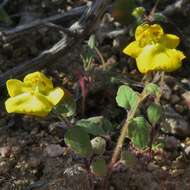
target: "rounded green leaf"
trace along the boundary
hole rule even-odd
[[[162,113],[162,109],[160,105],[153,103],[148,107],[147,112],[148,119],[152,125],[154,125],[159,121],[161,117],[163,112]]]
[[[128,128],[128,136],[131,140],[133,144],[139,148],[143,149],[147,147],[149,142],[150,134],[150,128],[147,121],[141,116],[134,118],[131,122]]]
[[[100,137],[95,137],[95,138],[91,140],[92,147],[93,151],[94,154],[101,155],[105,152],[106,146],[106,140],[104,138]]]
[[[69,117],[74,115],[76,111],[76,103],[72,95],[66,95],[68,96],[64,96],[64,98],[63,102],[59,104],[55,107],[56,111],[57,112],[59,113],[65,117]]]
[[[159,95],[160,91],[160,90],[159,86],[153,83],[150,83],[146,85],[145,88],[146,93],[152,95],[156,96]]]
[[[77,120],[76,126],[80,126],[82,128],[88,133],[96,136],[99,135],[103,135],[107,134],[113,130],[112,123],[111,125],[110,121],[105,118],[101,116],[94,116],[96,117],[92,117],[87,119],[82,119],[78,121]]]
[[[105,160],[101,158],[99,158],[94,160],[93,160],[90,167],[92,172],[93,173],[98,176],[106,176],[107,172],[107,166]]]
[[[88,135],[82,128],[78,127],[73,127],[68,129],[64,138],[64,140],[68,147],[69,147],[76,153],[81,156],[82,156],[86,157],[91,156],[92,152],[92,147],[89,136]]]
[[[138,96],[136,92],[131,89],[131,88],[126,85],[123,85],[119,87],[116,98],[116,101],[119,106],[126,109],[130,109],[132,110],[136,108],[137,104]]]

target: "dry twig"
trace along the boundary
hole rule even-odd
[[[53,61],[55,65],[55,59],[57,59],[63,56],[78,44],[82,42],[88,35],[94,31],[97,25],[100,21],[107,9],[107,7],[111,2],[111,0],[95,0],[91,6],[87,8],[85,12],[77,22],[72,25],[68,30],[72,33],[77,33],[76,37],[73,36],[75,35],[70,36],[68,32],[64,34],[63,38],[58,42],[51,48],[42,52],[40,55],[33,59],[20,64],[17,66],[9,70],[0,76],[0,86],[4,85],[6,81],[7,80],[11,77],[20,77],[24,75],[28,72],[30,72],[44,68],[46,66],[50,66],[52,61]]]

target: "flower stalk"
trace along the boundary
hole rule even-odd
[[[128,115],[123,126],[115,148],[110,162],[109,165],[109,170],[111,174],[112,170],[120,155],[124,142],[128,132],[128,127],[131,121],[134,117],[139,107],[143,100],[147,97],[147,94],[144,89],[140,97],[139,98],[135,108],[132,110],[128,112]]]

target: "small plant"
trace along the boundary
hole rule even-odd
[[[138,26],[135,32],[135,41],[131,42],[122,52],[136,59],[137,67],[140,72],[147,75],[153,72],[162,72],[160,79],[160,86],[151,82],[146,82],[141,92],[133,90],[129,85],[121,85],[117,91],[116,100],[118,106],[126,110],[126,117],[115,147],[109,164],[107,166],[104,154],[106,150],[107,143],[109,142],[114,131],[114,125],[107,119],[102,116],[91,117],[86,119],[81,119],[71,124],[67,119],[68,126],[64,140],[69,149],[79,155],[84,162],[84,168],[89,172],[90,176],[95,175],[105,177],[103,189],[106,189],[106,183],[112,173],[115,166],[119,163],[124,163],[127,165],[136,162],[134,155],[127,151],[123,147],[125,139],[129,138],[134,146],[139,149],[146,149],[147,147],[151,150],[155,135],[155,128],[162,118],[163,112],[160,103],[160,99],[162,92],[162,88],[164,77],[164,72],[170,72],[176,70],[181,67],[185,55],[180,51],[175,49],[179,44],[180,40],[178,36],[171,34],[165,34],[161,26],[157,24],[150,25],[144,24]],[[75,102],[72,96],[68,91],[58,87],[54,88],[52,81],[46,77],[42,72],[35,72],[26,75],[23,81],[15,79],[11,79],[7,81],[7,88],[10,96],[4,104],[8,113],[18,113],[39,116],[47,116],[52,110],[63,118],[72,116],[75,112],[76,106]],[[90,38],[88,46],[90,51],[82,58],[86,73],[92,69],[92,61],[95,48],[94,36]],[[83,103],[85,105],[85,97],[87,96],[88,90],[85,85],[85,75],[79,80],[82,91]],[[144,14],[143,10],[139,8],[135,14]],[[142,112],[142,104],[146,111]]]

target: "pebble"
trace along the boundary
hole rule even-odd
[[[188,91],[184,93],[183,92],[182,96],[184,99],[189,109],[190,109],[190,91]]]
[[[159,166],[151,162],[151,163],[148,164],[147,168],[149,171],[153,171],[159,168]]]
[[[184,149],[185,154],[188,159],[190,159],[190,145],[188,146]]]
[[[60,156],[64,154],[64,148],[57,144],[51,144],[47,146],[45,150],[46,154],[50,157],[55,157]]]
[[[174,171],[173,169],[171,173],[172,175],[172,176],[176,177],[180,175],[183,175],[184,173],[184,169],[174,169]]]
[[[0,175],[7,175],[8,174],[11,167],[9,162],[5,161],[1,161],[0,164]]]
[[[178,113],[169,105],[167,104],[168,105],[164,105],[163,107],[165,115],[165,120],[162,121],[162,124],[161,124],[164,129],[170,133],[181,137],[186,137],[190,136],[190,126],[186,120]]]
[[[165,141],[164,146],[165,144],[164,148],[169,151],[175,151],[180,145],[180,141],[176,138],[173,136],[166,136],[164,140]]]
[[[187,122],[188,121],[184,121],[186,120],[175,118],[177,119],[173,118],[168,118],[165,120],[168,125],[170,132],[171,133],[181,137],[185,137],[190,136],[190,127]]]
[[[171,88],[166,84],[164,84],[163,89],[163,93],[162,97],[167,100],[170,100],[172,93]]]
[[[6,147],[1,147],[0,149],[0,153],[1,157],[4,157],[2,158],[6,157],[10,157],[10,156],[12,152],[12,148],[9,146],[4,146]]]
[[[174,95],[171,96],[171,103],[174,104],[178,103],[180,101],[180,97],[174,94]]]
[[[40,167],[41,161],[39,158],[33,157],[29,159],[31,160],[28,161],[28,166],[31,168],[37,168],[39,165]]]
[[[182,114],[183,113],[185,109],[184,106],[180,105],[181,104],[177,104],[175,105],[175,109],[178,113]]]

